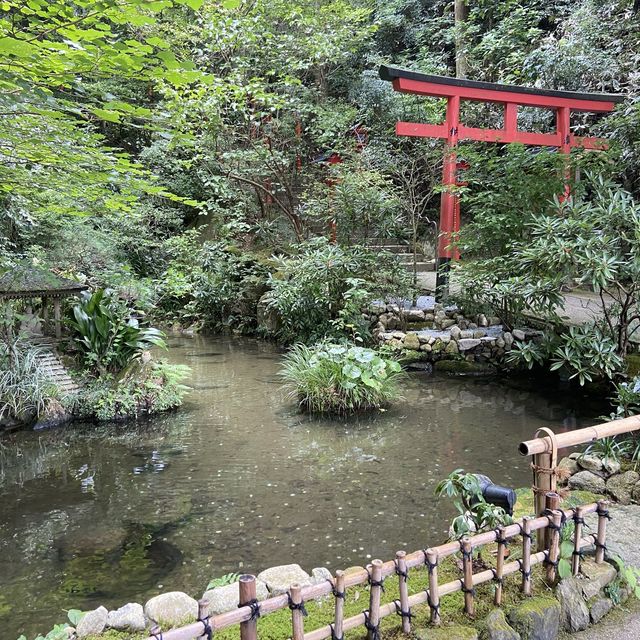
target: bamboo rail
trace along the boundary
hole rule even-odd
[[[431,608],[431,620],[434,625],[440,622],[439,608],[442,597],[462,591],[465,597],[465,609],[468,615],[474,615],[475,586],[493,581],[501,588],[503,578],[518,572],[522,573],[521,589],[526,596],[531,593],[531,567],[544,562],[549,580],[555,579],[559,555],[561,523],[573,519],[576,523],[587,514],[598,513],[598,529],[596,534],[582,538],[582,528],[577,527],[574,548],[580,552],[585,545],[595,544],[597,563],[604,561],[607,522],[609,515],[606,500],[572,509],[556,510],[549,514],[533,518],[527,517],[517,523],[431,548],[410,553],[399,551],[391,561],[373,560],[367,569],[348,574],[338,570],[334,579],[308,586],[291,585],[290,592],[257,602],[255,578],[251,575],[241,575],[239,583],[239,605],[237,609],[211,617],[204,617],[207,602],[199,602],[199,620],[188,625],[163,632],[156,625],[147,640],[192,640],[229,627],[239,625],[241,640],[257,640],[257,618],[287,608],[292,611],[292,640],[342,640],[344,632],[365,625],[370,639],[378,639],[380,620],[392,614],[402,615],[402,630],[409,634],[411,608],[425,603]],[[335,614],[333,623],[308,632],[304,631],[305,603],[333,594],[335,600]],[[344,619],[344,597],[347,588],[366,584],[370,586],[369,609],[354,616]],[[474,550],[498,542],[498,567],[473,574],[472,554]],[[463,552],[463,577],[444,584],[438,584],[438,566],[442,559]],[[407,583],[409,570],[424,565],[429,569],[429,588],[409,596]],[[382,604],[383,580],[396,574],[400,581],[400,600]],[[507,540],[522,535],[523,559],[505,562]],[[531,552],[531,536],[534,531],[543,534],[550,529],[550,548],[535,553]],[[582,555],[573,555],[573,570],[578,566]],[[496,603],[501,590],[496,588]]]

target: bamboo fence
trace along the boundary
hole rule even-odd
[[[292,640],[342,640],[346,631],[365,626],[369,640],[379,640],[380,619],[396,614],[400,616],[402,629],[405,634],[411,633],[412,607],[425,604],[429,606],[431,623],[437,626],[440,622],[440,599],[456,592],[464,592],[465,611],[471,618],[474,613],[476,585],[492,582],[496,585],[494,602],[498,607],[502,601],[504,577],[521,573],[521,590],[526,595],[532,594],[531,567],[543,563],[546,568],[546,577],[549,582],[555,582],[559,558],[562,526],[569,520],[575,523],[572,573],[577,575],[585,547],[595,545],[595,559],[598,564],[604,562],[607,521],[609,517],[608,502],[602,501],[566,510],[550,508],[541,516],[523,518],[520,522],[435,547],[410,553],[398,550],[395,559],[385,562],[375,559],[366,569],[346,575],[339,570],[331,580],[309,586],[291,585],[289,592],[258,602],[256,598],[256,578],[252,575],[241,575],[239,583],[239,604],[237,609],[211,617],[205,617],[208,603],[201,599],[199,620],[191,624],[163,632],[158,626],[152,628],[149,640],[174,640],[211,639],[216,631],[239,625],[241,640],[257,640],[257,618],[289,607],[291,614]],[[307,632],[304,627],[305,609],[303,604],[333,594],[335,611],[333,623]],[[359,585],[370,585],[369,608],[354,616],[344,618],[345,589]],[[462,578],[439,585],[438,568],[441,560],[462,552]],[[496,567],[474,573],[472,555],[475,550],[497,542]],[[429,588],[409,596],[408,581],[410,569],[425,566],[429,572]],[[383,581],[393,575],[399,580],[399,599],[382,604]],[[522,558],[507,563],[506,547],[510,539],[522,536]],[[598,532],[583,537],[584,515],[598,513]],[[547,541],[547,548],[532,553],[532,538],[535,533]],[[548,507],[557,507],[557,493],[546,496]]]

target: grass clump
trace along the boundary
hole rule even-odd
[[[303,409],[315,413],[347,414],[364,410],[381,408],[399,398],[399,384],[405,375],[399,363],[392,359],[382,356],[375,350],[344,344],[320,343],[314,346],[296,345],[286,357],[282,374],[286,386],[297,399]]]

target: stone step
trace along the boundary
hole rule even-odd
[[[416,263],[415,267],[417,272],[430,272],[435,271],[435,265],[434,261],[421,261]],[[403,261],[402,265],[409,271],[413,271],[413,263],[404,263]]]
[[[410,250],[409,244],[371,244],[367,247],[372,250],[382,251],[386,251],[392,253],[401,254],[406,252]]]

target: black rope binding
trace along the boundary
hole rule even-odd
[[[491,568],[493,569],[491,569],[493,575],[493,579],[497,584],[502,585],[503,585],[504,579],[503,577],[498,577],[496,569]]]
[[[335,632],[335,628],[333,622],[329,624],[331,631],[331,636],[332,640],[344,640],[344,633],[342,636],[338,637]]]
[[[462,593],[466,594],[470,594],[475,597],[475,589],[474,587],[468,588],[466,586],[463,579],[460,579],[461,589]]]
[[[155,634],[152,630],[151,633],[156,640],[163,640],[163,634],[161,630],[156,633]]]
[[[603,517],[610,521],[612,518],[608,509],[601,509],[599,505],[596,511],[596,512],[599,517]]]
[[[239,604],[238,607],[239,608],[246,606],[250,607],[251,611],[251,615],[250,620],[251,621],[257,620],[260,616],[260,607],[259,603],[257,599],[253,599],[243,604]]]
[[[211,626],[209,621],[210,617],[208,616],[203,618],[199,618],[198,621],[203,624],[203,631],[202,636],[206,636],[207,640],[212,640],[213,634],[213,630]]]
[[[579,514],[575,513],[574,512],[573,520],[575,525],[579,525],[577,524],[584,525],[585,523],[585,521],[583,517],[577,515]]]
[[[522,537],[527,539],[531,541],[533,537],[532,533],[530,532],[525,532],[522,523],[518,523],[518,525],[520,530],[520,534]]]
[[[438,563],[437,562],[433,563],[429,561],[426,550],[423,550],[423,551],[425,558],[424,563],[428,570],[429,575],[432,575],[435,568],[436,569],[438,565]]]
[[[291,597],[291,593],[287,593],[288,599],[288,605],[289,609],[293,611],[296,610],[300,611],[305,618],[308,614],[305,607],[305,603],[303,601],[299,603],[294,603]]]
[[[559,560],[551,561],[549,555],[549,551],[545,551],[545,557],[542,563],[546,566],[551,566],[555,568],[557,568],[559,564]]]
[[[402,578],[405,583],[408,581],[408,572],[406,569],[403,571],[400,570],[399,567],[397,560],[395,562],[395,567],[396,565],[395,571],[396,575],[397,575]]]
[[[326,580],[331,584],[332,588],[332,593],[335,598],[343,599],[344,601],[345,597],[345,592],[343,591],[338,591],[336,586],[333,581],[334,580],[328,579]]]
[[[364,627],[372,634],[372,640],[379,640],[380,635],[379,634],[379,624],[377,625],[372,624],[370,620],[370,615],[368,610],[363,611],[365,619]]]
[[[572,556],[577,557],[581,558],[579,559],[584,559],[585,555],[585,552],[582,550],[575,550],[572,552]]]
[[[594,544],[595,544],[596,549],[600,549],[604,550],[605,554],[608,550],[608,547],[604,544],[600,543],[599,541],[595,540]]]
[[[368,572],[369,577],[368,578],[368,584],[372,587],[380,587],[382,592],[385,592],[384,581],[384,579],[377,581],[372,579],[372,576],[370,572]]]
[[[524,571],[522,559],[517,559],[516,562],[517,562],[519,566],[519,570],[521,573],[524,579],[529,580],[530,580],[531,576],[531,570],[529,569],[528,571]]]
[[[440,604],[434,605],[430,594],[428,590],[425,590],[427,595],[427,602],[430,609],[434,617],[439,617],[440,608]]]
[[[409,611],[403,611],[401,607],[401,603],[397,600],[395,600],[394,603],[396,610],[396,614],[403,618],[404,619],[405,618],[409,619],[409,621],[413,618],[413,614]]]
[[[497,529],[493,531],[496,535],[496,542],[500,545],[508,546],[509,542],[509,539],[501,537],[500,538],[500,533],[499,529]]]

